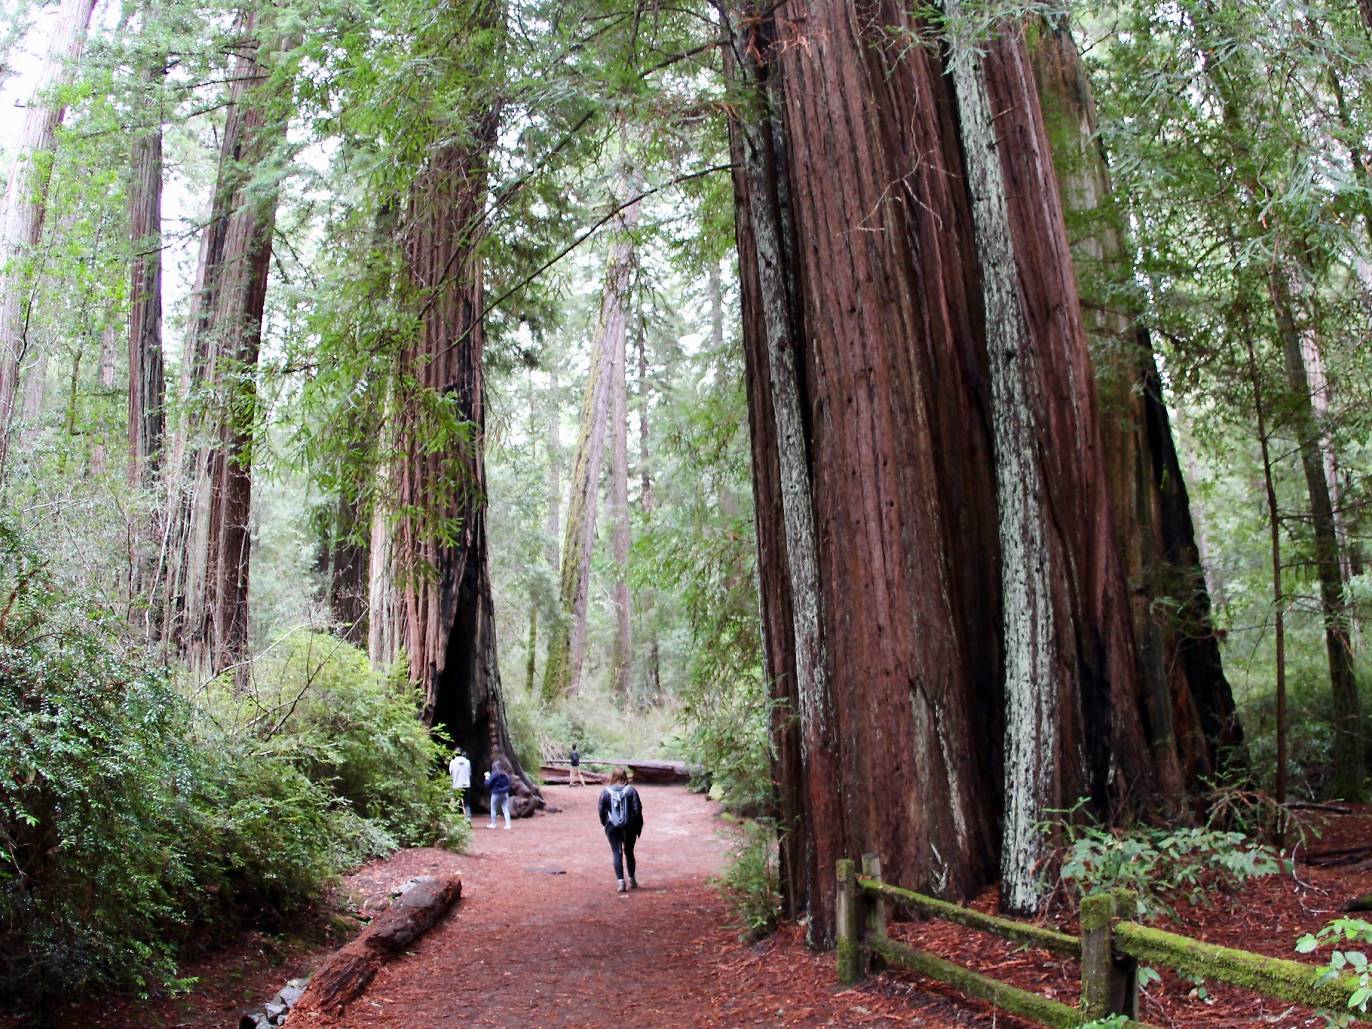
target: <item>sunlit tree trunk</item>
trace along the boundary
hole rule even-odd
[[[595,540],[596,507],[607,435],[610,431],[615,355],[623,352],[630,276],[634,262],[634,245],[631,234],[639,219],[639,203],[633,200],[613,218],[614,233],[593,343],[576,453],[570,480],[560,578],[560,600],[562,616],[550,635],[542,691],[545,700],[577,692],[585,657],[591,559]],[[631,174],[621,177],[622,203],[634,187]]]
[[[32,255],[41,238],[57,128],[65,115],[65,107],[55,104],[51,93],[69,80],[82,51],[97,0],[65,0],[53,22],[48,52],[34,97],[30,102],[8,181],[0,221],[0,351],[0,486],[6,476],[10,444],[16,427],[15,408],[21,372],[28,345],[27,334],[29,308],[33,285]]]

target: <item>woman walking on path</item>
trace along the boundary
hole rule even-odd
[[[486,782],[490,795],[490,818],[489,829],[496,829],[497,811],[503,810],[505,830],[511,829],[511,817],[510,798],[511,780],[501,759],[495,759],[491,769],[486,775]]]
[[[611,846],[618,893],[626,892],[625,870],[627,864],[628,888],[638,889],[634,849],[637,839],[641,834],[644,825],[641,801],[636,789],[627,783],[627,773],[621,766],[612,771],[609,786],[601,791],[598,807],[599,817]]]

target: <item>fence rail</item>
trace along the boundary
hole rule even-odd
[[[878,962],[908,968],[1017,1015],[1054,1027],[1073,1027],[1114,1015],[1125,1015],[1128,1026],[1146,1026],[1136,1021],[1138,1005],[1137,970],[1139,961],[1243,988],[1281,1000],[1343,1012],[1360,983],[1350,976],[1331,977],[1324,968],[1215,945],[1132,922],[1136,907],[1133,895],[1123,891],[1088,896],[1082,900],[1079,937],[991,915],[883,882],[878,857],[868,853],[862,859],[862,875],[848,859],[837,862],[837,954],[839,979],[846,984],[858,981]],[[886,932],[886,905],[893,902],[932,916],[1081,961],[1080,1003],[1075,1007],[1013,986],[943,958],[891,940]]]

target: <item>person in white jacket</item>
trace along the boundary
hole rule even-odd
[[[449,765],[449,771],[452,781],[453,789],[458,792],[459,798],[465,815],[470,823],[472,818],[469,796],[471,781],[471,763],[461,748],[457,748]]]

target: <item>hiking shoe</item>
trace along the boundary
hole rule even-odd
[[[619,879],[621,880],[617,880],[617,893],[626,893],[626,885],[624,879]]]
[[[630,888],[635,890],[639,889],[639,885],[636,880],[636,878],[631,877],[629,880],[629,884]]]

